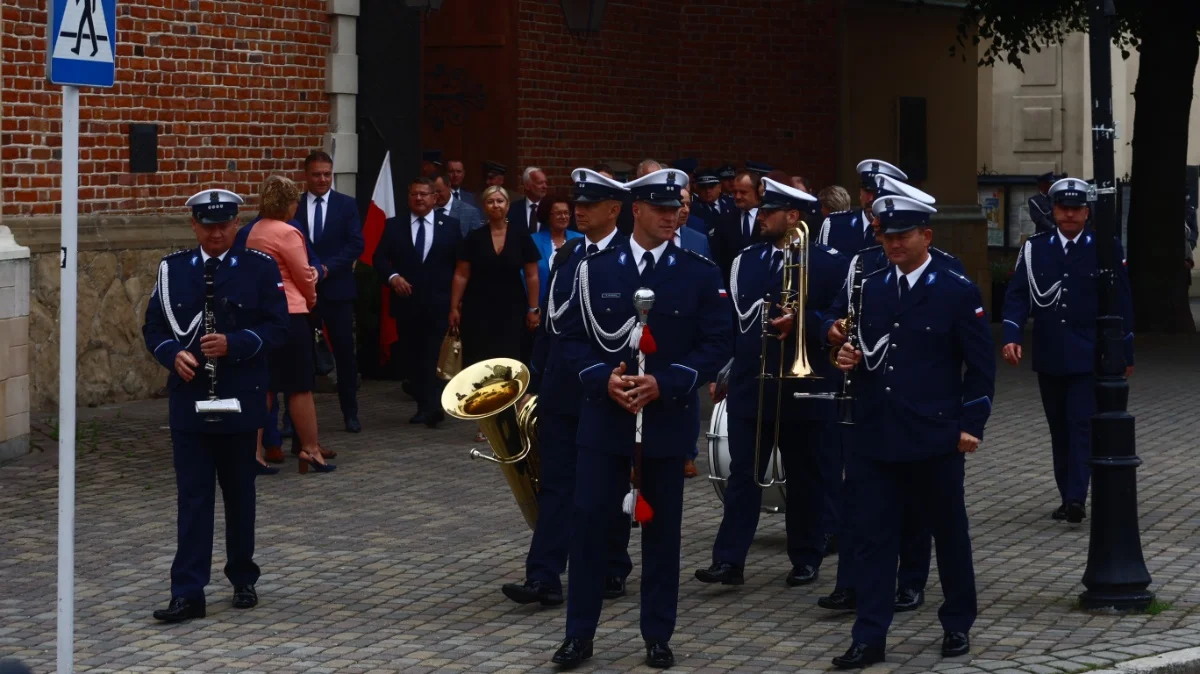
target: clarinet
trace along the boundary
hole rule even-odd
[[[214,274],[206,273],[205,283],[206,289],[206,295],[204,313],[204,328],[205,334],[216,334],[214,305],[215,301],[214,283]],[[209,378],[209,402],[218,400],[216,391],[217,381],[217,358],[211,357],[206,359],[205,368]],[[205,417],[206,422],[221,422],[221,417],[211,414]]]
[[[862,310],[863,257],[859,256],[856,262],[850,298],[846,318],[841,321],[844,330],[849,344],[856,349],[860,346],[857,334],[857,322]],[[854,425],[854,401],[851,372],[844,373],[842,391],[837,397],[839,423],[845,425]]]

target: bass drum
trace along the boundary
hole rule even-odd
[[[728,438],[726,402],[723,400],[715,405],[710,422],[710,428],[707,434],[708,448],[709,481],[713,484],[719,499],[723,502],[725,490],[730,471],[730,456]],[[786,509],[786,484],[778,484],[763,489],[762,511],[772,513],[783,513]],[[782,463],[778,451],[774,451],[764,473],[772,476],[775,464],[780,466],[780,474],[783,475]]]

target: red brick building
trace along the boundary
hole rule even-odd
[[[864,155],[922,164],[925,186],[944,204],[974,204],[976,74],[973,63],[947,58],[958,10],[890,0],[507,0],[442,0],[437,11],[414,9],[419,0],[121,0],[118,6],[117,84],[112,90],[82,92],[80,191],[80,401],[101,402],[147,396],[162,382],[155,364],[145,356],[137,333],[158,256],[192,242],[183,200],[201,188],[220,185],[252,198],[265,175],[278,171],[299,177],[301,157],[317,147],[333,152],[338,190],[356,194],[364,207],[385,152],[392,151],[394,178],[401,184],[418,169],[421,149],[436,149],[467,162],[469,186],[479,187],[484,159],[510,165],[508,187],[517,188],[520,167],[536,163],[560,188],[570,167],[608,161],[696,157],[703,165],[756,160],[811,177],[819,187],[836,182],[853,186],[853,165]],[[44,80],[46,0],[0,0],[0,221],[32,250],[31,353],[34,405],[51,400],[57,354],[56,333],[61,94]],[[130,129],[133,124],[155,125],[157,172],[131,172]],[[898,100],[920,100],[920,117],[905,118]],[[589,8],[599,9],[591,26],[586,25]]]

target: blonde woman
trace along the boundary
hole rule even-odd
[[[260,220],[252,227],[246,246],[270,254],[279,266],[289,309],[289,331],[286,343],[271,353],[269,359],[270,380],[269,405],[274,401],[276,392],[285,394],[295,430],[293,437],[293,452],[300,457],[299,471],[305,475],[310,467],[319,472],[331,472],[335,467],[324,460],[335,455],[320,448],[315,407],[312,393],[315,376],[313,333],[309,313],[316,304],[317,271],[309,264],[304,234],[287,222],[293,218],[297,209],[300,191],[290,179],[278,175],[268,177],[260,189]],[[267,460],[282,458],[268,456]]]

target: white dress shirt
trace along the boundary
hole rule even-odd
[[[425,260],[432,246],[434,235],[434,212],[424,215],[425,224],[424,225],[425,234],[424,249],[420,251],[422,263]],[[414,213],[411,216],[411,235],[415,247],[417,240],[417,235],[420,217]]]
[[[1067,250],[1067,243],[1078,243],[1079,239],[1083,236],[1083,230],[1081,229],[1074,238],[1069,238],[1059,228],[1058,232],[1060,236],[1061,244],[1065,253]]]
[[[630,240],[631,250],[636,261],[639,274],[643,272],[645,267],[644,254],[647,251],[634,241],[631,236]],[[656,267],[659,263],[670,241],[665,241],[651,251]]]
[[[598,250],[599,251],[603,251],[609,246],[616,235],[618,230],[614,228],[607,236],[599,241],[594,242],[589,240],[585,240],[585,252],[588,245],[596,245]]]
[[[863,225],[863,229],[864,233],[870,228],[873,217],[873,211],[863,210],[862,213]]]
[[[310,243],[314,241],[315,213],[316,199],[321,197],[322,201],[323,226],[329,219],[329,196],[333,190],[320,197],[310,192],[305,192],[305,201],[307,216],[308,239]]]
[[[201,248],[202,262],[207,262],[212,256],[210,255]],[[223,262],[229,251],[227,251],[218,256],[217,255],[217,259]]]
[[[531,200],[527,200],[527,204],[529,211],[527,221],[527,223],[531,231],[535,230],[540,231],[540,224],[538,223],[537,212],[539,203]]]
[[[908,274],[904,274],[897,265],[896,269],[898,285],[898,294],[899,292],[899,277],[907,277],[910,292],[916,285],[921,276],[932,260],[932,256],[927,253],[925,261],[916,269]]]
[[[741,213],[749,213],[749,226],[750,230],[748,234],[749,236],[753,237],[757,228],[757,213],[759,209],[757,206]],[[738,220],[739,231],[744,235],[748,235],[743,227],[743,216],[739,213]]]

